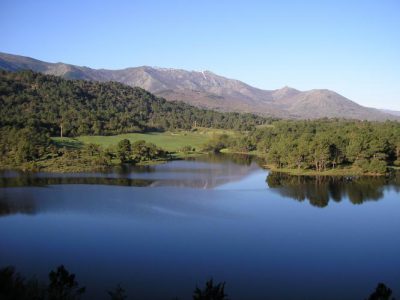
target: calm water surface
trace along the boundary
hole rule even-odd
[[[209,156],[192,161],[176,161],[148,168],[124,168],[108,173],[62,175],[58,174],[23,174],[8,172],[0,174],[0,266],[13,265],[26,276],[35,275],[45,280],[49,271],[62,263],[75,274],[80,284],[87,286],[86,299],[105,299],[107,291],[120,282],[131,297],[137,299],[189,299],[196,284],[201,285],[212,276],[215,281],[227,281],[226,289],[231,299],[365,299],[379,282],[384,282],[394,290],[398,297],[400,292],[400,177],[348,179],[291,177],[277,174],[269,174],[248,157]]]

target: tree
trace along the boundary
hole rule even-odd
[[[133,143],[132,148],[132,160],[135,162],[143,161],[147,161],[159,158],[166,158],[168,153],[164,150],[160,148],[158,148],[155,144],[151,143],[147,143],[147,142],[143,140],[140,140]]]
[[[210,279],[210,280],[206,282],[206,285],[204,289],[201,289],[197,287],[196,288],[193,295],[193,300],[227,300],[227,294],[225,294],[225,282],[219,283],[216,285],[214,285],[213,280],[214,279]]]
[[[368,300],[391,300],[392,290],[382,283],[379,283],[376,288],[374,292],[369,296]],[[392,300],[395,300],[393,297]]]
[[[79,287],[78,283],[75,279],[75,274],[70,274],[63,265],[60,265],[56,271],[51,271],[49,274],[49,285],[47,291],[49,300],[75,300],[80,299],[81,295],[85,294],[86,287]]]
[[[107,292],[108,295],[110,296],[111,300],[123,300],[127,299],[127,296],[125,291],[121,286],[119,283],[113,290]]]
[[[267,157],[268,162],[272,162],[271,163],[276,165],[278,168],[282,168],[284,166],[285,162],[285,157],[284,159],[285,153],[285,149],[286,145],[284,141],[283,140],[279,140],[270,147]]]
[[[325,170],[327,166],[330,161],[330,144],[327,138],[328,137],[316,135],[313,143],[311,147],[312,147],[312,152],[314,163],[315,168],[317,171],[321,171]]]
[[[0,269],[0,299],[5,300],[38,300],[45,299],[45,289],[42,284],[39,283],[37,279],[33,278],[29,279],[24,278],[23,276],[16,272],[14,268],[10,266]]]
[[[131,151],[131,144],[129,140],[128,139],[124,139],[120,141],[117,146],[117,155],[121,162],[121,163],[125,163],[130,161]]]
[[[45,151],[45,149],[50,145],[50,140],[47,134],[45,134],[42,130],[38,130],[32,127],[27,127],[17,132],[17,136],[14,137],[16,145],[15,146],[15,151],[17,160],[19,163],[32,161],[39,158]]]

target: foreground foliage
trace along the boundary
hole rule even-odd
[[[7,267],[0,269],[0,299],[5,300],[79,300],[86,293],[86,287],[81,287],[76,280],[75,274],[70,273],[62,264],[55,270],[50,272],[48,277],[49,281],[48,284],[41,282],[35,278],[27,279],[15,271],[13,267]],[[194,300],[225,300],[229,299],[225,291],[225,282],[214,284],[213,278],[206,282],[204,289],[196,286],[192,298]],[[392,290],[383,283],[379,283],[375,289],[366,300],[394,300]],[[119,283],[115,288],[106,292],[110,300],[121,300],[130,299]]]
[[[210,279],[210,280],[206,282],[206,285],[204,289],[197,287],[196,288],[193,295],[193,300],[227,300],[228,296],[225,292],[225,282],[214,285],[213,279]]]
[[[50,282],[47,285],[39,281],[35,278],[27,279],[17,273],[13,267],[7,267],[0,270],[0,299],[9,300],[75,300],[80,299],[83,294],[85,293],[86,289],[85,287],[80,287],[78,283],[75,279],[75,275],[68,272],[62,264],[55,270],[50,272],[48,277]]]

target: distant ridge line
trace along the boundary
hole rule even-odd
[[[42,61],[29,57],[4,53],[0,53],[0,69],[14,72],[20,70],[28,69],[41,73],[59,76],[68,79],[90,80],[103,82],[110,81],[115,81],[131,86],[138,86],[170,101],[175,100],[182,101],[198,107],[224,111],[248,112],[266,116],[289,119],[302,119],[335,118],[369,120],[373,121],[400,120],[400,112],[381,110],[362,106],[333,91],[326,89],[315,89],[307,91],[301,91],[286,86],[280,89],[272,90],[265,90],[253,87],[241,81],[220,76],[209,71],[188,71],[179,69],[143,66],[139,67],[131,67],[117,70],[99,69],[93,69],[89,67],[62,63],[51,63]]]

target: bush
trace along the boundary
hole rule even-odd
[[[202,149],[207,152],[211,152],[218,153],[223,149],[229,147],[231,143],[229,136],[225,134],[223,134],[214,137],[204,144]]]
[[[369,167],[368,171],[372,173],[384,174],[387,170],[387,164],[385,161],[374,158],[374,159],[371,160],[369,164]]]
[[[186,153],[193,152],[197,150],[193,147],[189,145],[185,145],[187,146],[183,146],[180,150],[179,148],[179,152]]]
[[[378,158],[374,158],[370,160],[362,159],[355,162],[355,165],[361,168],[363,172],[368,173],[380,174],[384,174],[387,170],[387,164],[385,161],[377,159]]]
[[[148,143],[143,140],[140,140],[133,143],[132,148],[132,159],[134,162],[147,161],[155,159],[163,158],[167,158],[168,156],[168,152],[152,143]]]

